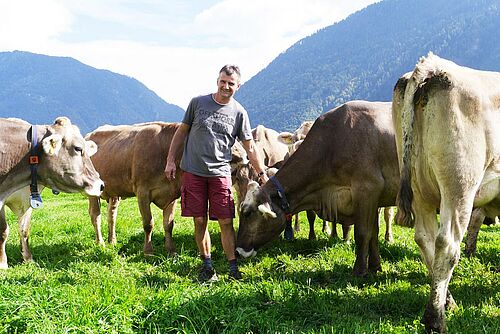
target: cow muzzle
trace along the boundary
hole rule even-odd
[[[249,251],[245,251],[243,248],[239,247],[237,247],[236,250],[241,256],[245,258],[249,258],[255,256],[257,253],[253,248]]]
[[[85,193],[89,196],[94,196],[99,197],[104,189],[105,188],[104,183],[103,181],[99,179],[100,180],[96,181],[85,188]]]

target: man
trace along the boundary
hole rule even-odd
[[[241,274],[238,269],[235,251],[235,233],[233,225],[233,219],[235,215],[234,201],[231,192],[231,148],[237,138],[241,140],[250,161],[256,170],[262,183],[266,183],[268,179],[264,171],[264,164],[256,149],[252,136],[250,124],[246,110],[232,97],[240,87],[240,69],[233,65],[225,65],[219,72],[217,83],[218,88],[216,93],[193,98],[188,107],[181,125],[174,135],[167,159],[165,174],[169,180],[175,178],[176,168],[174,159],[184,146],[183,155],[180,166],[183,171],[181,195],[181,204],[182,216],[193,217],[195,228],[195,238],[203,263],[199,277],[200,281],[216,281],[217,277],[211,261],[211,240],[207,227],[208,218],[219,221],[221,232],[221,242],[229,264],[229,278],[241,279]]]

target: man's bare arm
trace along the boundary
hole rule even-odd
[[[164,173],[168,180],[172,180],[175,179],[176,170],[176,166],[175,159],[180,153],[183,150],[185,141],[190,129],[190,126],[182,122],[180,126],[176,131],[172,140],[172,142],[168,153],[166,165],[164,171]]]

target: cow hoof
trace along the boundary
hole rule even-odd
[[[8,269],[8,264],[6,263],[0,263],[0,269]]]
[[[154,255],[153,248],[151,246],[147,247],[145,246],[143,250],[145,256],[150,256]]]
[[[178,255],[175,248],[169,248],[167,247],[165,248],[168,256],[172,257],[176,257]]]
[[[23,255],[23,260],[25,263],[32,262],[33,262],[33,258],[31,253],[25,254],[26,253],[21,254]]]
[[[32,263],[34,262],[32,256],[28,256],[30,257],[23,258],[23,261],[26,263]]]
[[[447,331],[446,327],[444,314],[444,310],[435,310],[428,304],[425,311],[422,319],[422,323],[424,324],[427,333],[446,333]]]
[[[365,270],[358,270],[354,269],[352,273],[353,275],[353,276],[361,278],[367,278],[368,276],[368,272]]]
[[[454,310],[457,306],[457,305],[453,297],[449,291],[448,289],[447,293],[445,306],[447,310]]]

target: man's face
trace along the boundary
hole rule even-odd
[[[235,73],[228,75],[226,73],[222,72],[223,73],[220,73],[217,81],[218,87],[218,92],[221,97],[225,99],[230,99],[239,88],[240,87],[239,78],[237,74]]]

